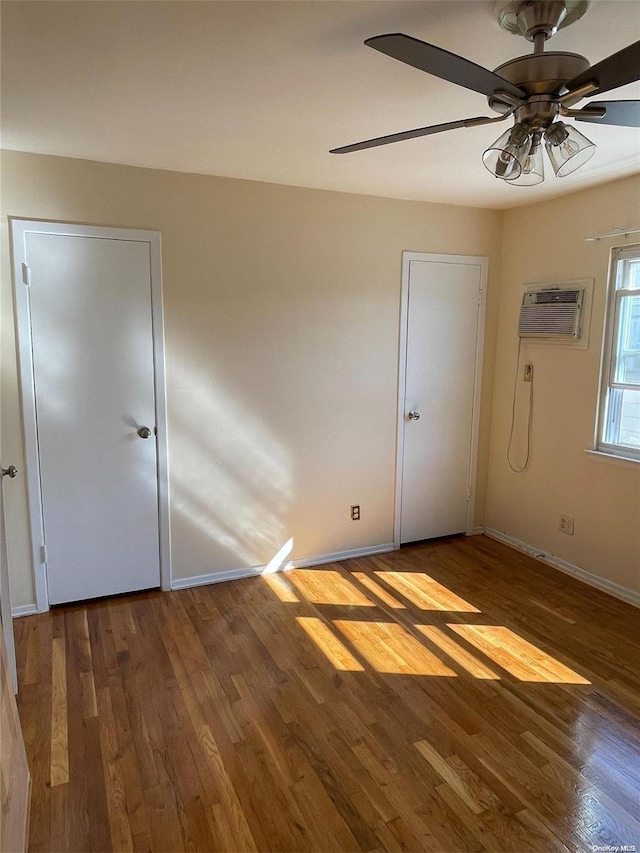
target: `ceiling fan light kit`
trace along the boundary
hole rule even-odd
[[[507,131],[491,146],[483,153],[483,162],[486,168],[496,177],[501,178],[513,186],[530,186],[540,183],[544,180],[544,166],[541,141],[542,135],[539,131],[530,135],[522,126],[517,125],[511,130]]]
[[[509,182],[509,185],[526,186],[532,186],[543,182],[544,178],[544,165],[543,152],[540,133],[533,135],[529,152],[527,154],[522,165],[522,174],[517,180]]]
[[[591,67],[586,57],[566,52],[544,52],[545,43],[560,29],[579,19],[588,10],[589,0],[514,0],[498,8],[498,22],[507,31],[522,36],[534,45],[533,53],[513,59],[490,71],[460,56],[401,33],[387,34],[366,39],[366,45],[420,70],[485,95],[490,108],[499,115],[493,118],[484,116],[425,127],[368,140],[334,149],[329,153],[347,153],[464,127],[473,127],[514,117],[514,125],[486,149],[482,157],[484,165],[495,176],[514,186],[531,186],[544,181],[543,145],[557,177],[566,177],[593,157],[597,146],[574,127],[561,120],[565,118],[607,125],[640,127],[640,101],[602,101],[589,104],[581,109],[573,108],[583,99],[640,80],[640,42],[633,43]]]
[[[557,177],[564,177],[574,171],[588,161],[595,154],[596,147],[594,143],[573,127],[568,127],[563,122],[559,121],[550,126],[545,133],[545,147]]]
[[[513,185],[531,186],[544,181],[544,172],[541,139],[544,134],[547,154],[557,177],[565,177],[573,172],[589,160],[595,152],[596,148],[595,144],[573,127],[569,127],[561,121],[555,121],[548,126],[544,132],[540,129],[530,131],[525,123],[517,123],[512,130],[506,132],[483,153],[483,163],[491,173]]]
[[[523,165],[530,149],[530,138],[528,133],[521,125],[516,125],[513,129],[505,131],[482,155],[484,165],[493,175],[506,181],[516,180],[522,175]]]

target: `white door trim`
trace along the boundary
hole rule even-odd
[[[410,266],[412,261],[422,261],[438,263],[466,264],[480,267],[480,288],[481,294],[478,310],[475,362],[472,431],[468,485],[470,492],[470,498],[468,502],[465,534],[471,536],[474,532],[474,518],[476,490],[482,373],[486,308],[486,294],[488,270],[488,258],[479,256],[447,255],[402,251],[402,274],[400,320],[396,459],[395,507],[394,516],[394,549],[400,549],[400,530],[402,510],[403,465],[404,449],[406,372],[407,362],[407,340]]]
[[[13,619],[8,571],[6,541],[4,520],[3,477],[0,473],[0,617],[2,632],[4,636],[6,655],[11,677],[13,692],[17,694],[18,688]]]
[[[43,557],[44,530],[39,458],[35,391],[31,333],[30,300],[28,274],[24,272],[26,264],[26,234],[33,233],[140,242],[148,244],[150,257],[155,406],[157,434],[157,465],[160,580],[162,590],[171,589],[170,526],[168,472],[166,397],[161,259],[161,237],[159,232],[19,219],[9,217],[11,237],[19,382],[23,422],[27,493],[32,562],[35,582],[37,612],[43,612],[49,609],[46,567]]]

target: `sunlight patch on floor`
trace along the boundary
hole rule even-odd
[[[337,670],[346,671],[364,671],[364,667],[359,662],[349,651],[329,627],[321,619],[313,617],[296,617],[296,621],[324,654]]]
[[[299,591],[310,603],[315,604],[346,606],[375,607],[374,603],[338,572],[334,570],[295,569],[288,576]]]
[[[465,625],[449,624],[448,627],[482,652],[496,663],[521,681],[576,684],[590,684],[590,682],[552,657],[504,626],[480,625]]]
[[[498,667],[523,682],[561,684],[591,684],[586,679],[505,626],[448,623],[446,627],[456,636],[450,636],[442,626],[414,623],[408,630],[397,622],[335,619],[329,624],[321,618],[299,616],[295,620],[338,671],[364,672],[363,661],[380,673],[454,677],[458,674],[440,659],[439,652],[476,679],[497,681],[505,676],[495,671]],[[375,571],[378,581],[364,572],[352,572],[353,583],[336,569],[295,569],[279,575],[277,569],[283,566],[294,541],[289,539],[273,558],[273,571],[262,575],[262,579],[283,603],[325,605],[350,608],[379,607],[374,598],[393,609],[407,609],[400,596],[422,610],[476,613],[482,612],[424,573]],[[479,656],[466,648],[467,643],[480,652]],[[365,588],[372,598],[357,587],[356,583]],[[398,597],[391,594],[387,586],[398,592]],[[484,656],[497,667],[484,663]],[[339,634],[346,638],[347,645],[341,640]]]
[[[397,623],[336,620],[334,624],[350,642],[361,656],[376,670],[381,673],[456,677],[456,673],[443,664],[439,658],[425,648],[423,644]]]
[[[400,602],[374,580],[369,576],[364,573],[358,572],[354,572],[352,576],[354,577],[380,600],[393,609],[406,609],[404,604]]]
[[[376,576],[393,588],[421,610],[433,610],[457,612],[468,612],[479,613],[479,610],[424,573],[384,571],[375,571]]]
[[[414,627],[473,676],[479,679],[499,680],[500,676],[457,643],[436,626],[424,625],[415,625]]]
[[[280,574],[263,574],[262,577],[264,581],[279,599],[281,601],[287,603],[299,603],[300,599],[296,595],[288,578]]]

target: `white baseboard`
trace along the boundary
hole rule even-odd
[[[485,533],[485,527],[482,525],[477,525],[479,526],[475,526],[472,530],[471,533],[466,533],[465,535],[469,536],[470,535],[481,535]]]
[[[276,571],[284,571],[296,568],[311,567],[353,558],[369,556],[394,550],[393,542],[380,545],[366,547],[296,559],[287,561]],[[214,573],[199,575],[183,578],[173,579],[171,588],[175,590],[252,577],[264,574],[267,565],[254,567],[249,567]]]
[[[39,612],[36,603],[29,604],[20,606],[12,607],[12,618],[16,618],[29,615],[37,614]]]
[[[394,543],[386,543],[380,545],[372,546],[313,556],[289,561],[290,568],[300,568],[336,562],[348,559],[376,555],[376,554],[385,553],[395,550]]]
[[[640,593],[629,589],[593,574],[552,554],[547,553],[540,549],[523,542],[492,528],[485,528],[485,534],[489,537],[499,541],[538,559],[547,564],[585,583],[633,605],[640,607]]]

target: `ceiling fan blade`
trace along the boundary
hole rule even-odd
[[[577,120],[609,125],[636,127],[640,127],[640,100],[623,100],[621,101],[602,101],[590,102],[585,109],[587,111],[594,107],[605,108],[606,112],[604,116],[580,115],[580,111],[576,111],[572,117]]]
[[[335,154],[350,153],[356,151],[420,137],[464,127],[496,122],[496,118],[477,117],[469,119],[461,120],[414,129],[372,139],[333,149],[328,153]]]
[[[603,93],[627,84],[640,80],[640,40],[626,47],[586,70],[565,84],[570,93],[593,80],[599,85],[596,93]]]
[[[365,44],[393,58],[433,75],[488,96],[497,91],[503,91],[519,98],[526,97],[524,92],[500,76],[460,56],[407,35],[399,33],[376,36],[365,40]]]

